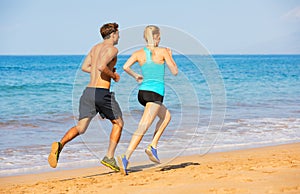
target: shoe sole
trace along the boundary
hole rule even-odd
[[[108,163],[104,162],[106,161],[101,161],[101,162],[104,166],[108,167],[113,170],[117,172],[118,172],[120,171],[121,170],[113,166]]]
[[[155,158],[155,157],[150,150],[146,149],[145,151],[151,161],[155,163],[160,164],[160,161]]]
[[[127,171],[128,170],[124,169],[123,160],[122,162],[122,157],[120,156],[118,156],[117,159],[118,162],[120,167],[120,172],[124,175],[128,175]],[[128,163],[129,165],[129,162]]]
[[[48,157],[48,161],[49,165],[53,168],[56,168],[58,160],[57,162],[57,156],[56,152],[57,153],[59,148],[59,144],[56,142],[54,142],[53,144],[52,142],[51,151]]]

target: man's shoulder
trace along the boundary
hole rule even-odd
[[[90,51],[93,52],[97,51],[98,50],[102,47],[102,43],[98,43],[94,45],[93,45]]]
[[[115,46],[101,43],[97,43],[99,44],[94,45],[92,49],[93,50],[95,50],[101,53],[118,53],[118,49]]]
[[[107,51],[113,54],[117,54],[118,53],[118,49],[114,46],[110,45],[106,48]]]

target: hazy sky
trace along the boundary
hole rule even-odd
[[[131,41],[133,37],[122,37],[122,30],[137,26],[151,24],[168,26],[185,32],[198,41],[212,54],[267,54],[271,53],[294,54],[300,54],[300,0],[294,0],[184,0],[180,1],[168,0],[155,0],[145,1],[141,0],[119,1],[84,0],[80,1],[70,0],[0,0],[0,54],[86,54],[92,45],[100,41],[99,28],[105,22],[117,22],[120,26],[121,41]],[[185,41],[177,37],[179,47]],[[135,38],[142,38],[142,30],[140,37]]]

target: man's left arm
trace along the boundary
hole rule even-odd
[[[89,73],[91,72],[91,54],[89,51],[89,53],[86,57],[83,63],[81,68],[82,70],[83,71]]]

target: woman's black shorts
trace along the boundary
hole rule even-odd
[[[138,100],[141,105],[146,106],[147,103],[149,102],[153,102],[161,105],[163,101],[163,96],[162,96],[159,94],[151,91],[139,90],[138,95]]]

